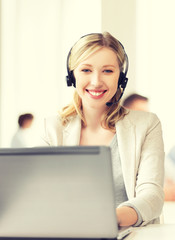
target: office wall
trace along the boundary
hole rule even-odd
[[[171,0],[153,0],[137,0],[137,73],[136,82],[138,91],[150,98],[150,109],[157,114],[161,120],[163,128],[163,132],[165,143],[166,154],[172,146],[175,145],[175,139],[174,135],[175,131],[175,116],[174,112],[175,96],[174,60],[175,50],[175,44],[174,46],[175,39],[174,28],[175,16],[174,12],[175,6],[175,1]]]
[[[0,129],[1,147],[8,147],[11,139],[17,128],[17,119],[19,114],[26,112],[32,112],[39,122],[44,116],[57,114],[58,109],[65,103],[71,99],[72,89],[68,90],[66,86],[65,78],[66,72],[66,57],[69,50],[73,43],[82,35],[94,31],[101,31],[101,1],[99,0],[44,0],[1,0],[1,57],[2,61],[1,78],[1,106]]]
[[[38,113],[42,114],[46,111],[51,112],[56,107],[59,100],[59,95],[57,94],[59,73],[60,69],[59,49],[58,48],[60,42],[59,37],[60,11],[58,11],[60,6],[60,1],[54,0],[49,1],[35,0],[2,0],[1,15],[2,13],[2,32],[1,36],[2,46],[2,50],[1,54],[2,60],[1,83],[2,88],[1,103],[1,138],[2,146],[9,146],[10,141],[13,134],[17,128],[17,119],[18,115],[24,112],[31,112],[38,117]],[[48,97],[53,102],[53,106],[47,99]]]

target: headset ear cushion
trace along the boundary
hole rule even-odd
[[[73,71],[71,71],[68,73],[68,77],[67,75],[66,78],[67,86],[72,86],[72,84],[75,88],[76,87],[74,73],[73,75]]]
[[[120,72],[120,74],[118,82],[118,86],[122,85],[123,81],[124,81],[125,75],[123,72]]]
[[[126,87],[127,81],[126,75],[122,72],[120,72],[120,74],[118,82],[118,87],[120,87],[124,89]]]
[[[69,80],[69,76],[66,76],[66,82],[68,87],[73,85],[72,84],[72,83],[70,79]]]

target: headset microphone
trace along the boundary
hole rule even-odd
[[[111,105],[118,103],[116,102],[112,102],[114,103],[110,102],[107,102],[106,105],[108,107],[113,106]]]

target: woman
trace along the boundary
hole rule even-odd
[[[83,37],[74,45],[69,54],[68,59],[68,85],[76,85],[73,103],[65,107],[58,117],[45,119],[45,134],[44,139],[47,144],[53,146],[64,145],[62,146],[75,145],[106,145],[111,147],[113,166],[113,173],[116,195],[116,211],[118,222],[120,226],[133,226],[145,225],[151,222],[157,222],[161,212],[164,200],[164,196],[162,187],[163,183],[164,167],[164,152],[160,120],[154,114],[150,113],[128,110],[124,109],[120,104],[120,99],[124,90],[127,81],[126,77],[127,69],[127,56],[121,43],[107,32],[103,34],[90,34]],[[124,73],[124,66],[126,69]]]

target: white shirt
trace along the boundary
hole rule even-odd
[[[14,148],[30,147],[34,146],[34,141],[32,131],[30,129],[26,129],[20,128],[18,130],[13,137],[11,143],[11,147]]]

